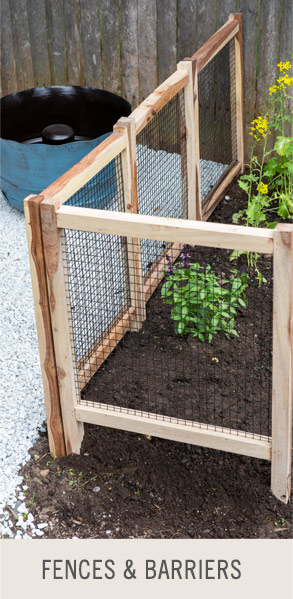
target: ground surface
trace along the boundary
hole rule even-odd
[[[43,529],[44,537],[125,538],[135,537],[146,538],[287,538],[291,536],[291,506],[286,506],[276,500],[270,492],[270,463],[255,459],[109,429],[86,425],[81,455],[54,460],[49,454],[46,435],[41,436],[31,451],[32,459],[21,471],[26,487],[26,501],[35,518],[35,523],[48,523]],[[240,339],[246,335],[245,346],[238,347],[236,358],[229,361],[225,342],[216,340],[204,352],[203,363],[207,366],[206,403],[209,418],[213,414],[215,424],[232,425],[241,430],[250,430],[267,435],[269,418],[269,404],[254,417],[249,403],[244,401],[245,392],[249,396],[259,383],[259,407],[263,408],[262,389],[269,389],[271,363],[270,340],[266,333],[266,313],[271,305],[270,275],[264,258],[262,265],[268,271],[268,285],[265,292],[253,286],[253,301],[262,317],[261,338],[249,339],[249,327],[243,324],[246,318],[249,323],[249,315],[239,316]],[[229,410],[223,410],[223,397],[219,403],[210,402],[211,388],[219,379],[212,357],[216,357],[224,364],[229,383],[229,391],[242,398],[240,404],[232,403]],[[142,352],[142,360],[156,334],[156,344],[159,348],[164,339],[149,325],[155,314],[159,325],[164,325],[167,308],[159,303],[159,291],[149,303],[148,312],[150,317],[142,344],[136,345],[137,353]],[[118,389],[113,382],[113,360],[108,360],[101,375],[88,386],[86,398],[94,401],[95,385],[100,384],[100,401],[108,401],[107,391],[111,379],[111,399],[115,398]],[[234,200],[224,200],[214,215],[214,219],[229,222],[232,213],[239,209],[244,198],[235,184],[229,194]],[[170,395],[180,392],[185,397],[187,381],[192,379],[192,372],[189,365],[184,380],[171,380]],[[128,349],[127,340],[124,350],[115,352],[115,379],[119,378],[119,366],[124,369]],[[255,371],[250,342],[257,353],[263,348],[264,359],[262,371]],[[184,406],[185,413],[179,413],[175,405],[171,406],[173,417],[198,416],[191,404]],[[242,380],[239,375],[241,354],[247,357],[248,370]],[[133,389],[135,368],[131,368],[127,378],[128,392],[125,399]],[[232,347],[236,346],[239,339],[231,339]],[[156,402],[155,395],[152,391],[149,395]],[[185,351],[186,358],[190,353],[190,348]],[[146,409],[145,404],[135,407]],[[163,375],[162,385],[167,385]],[[168,333],[172,341],[172,329]],[[179,353],[178,345],[173,347]]]

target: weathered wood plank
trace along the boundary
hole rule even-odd
[[[80,9],[81,25],[80,23],[82,46],[83,59],[84,79],[85,85],[102,88],[102,70],[101,47],[100,22],[99,7],[97,0],[81,0]]]
[[[119,235],[129,237],[134,237],[158,240],[163,239],[170,242],[181,243],[212,247],[220,247],[224,249],[236,249],[271,254],[273,250],[273,238],[274,234],[272,230],[262,229],[232,225],[220,225],[216,223],[198,221],[180,220],[171,218],[134,214],[107,212],[100,210],[66,206],[61,206],[57,212],[57,227],[76,230]]]
[[[129,101],[134,109],[139,103],[139,87],[138,44],[138,9],[137,0],[124,0],[121,9],[121,65],[122,93],[123,97]]]
[[[184,58],[192,56],[198,47],[197,38],[197,11],[196,13],[197,4],[197,0],[181,0],[178,3],[178,11],[177,20],[178,24],[177,39],[177,61],[183,60]]]
[[[245,161],[248,162],[250,158],[251,147],[252,143],[252,138],[249,134],[252,120],[254,119],[256,98],[256,71],[257,49],[258,15],[258,0],[240,0],[239,9],[243,14],[242,22],[243,40],[243,58],[244,80],[244,131]]]
[[[14,53],[11,18],[9,0],[2,0],[2,18],[0,19],[1,43],[1,95],[5,96],[17,90],[16,69]]]
[[[290,497],[291,483],[291,459],[292,437],[292,383],[291,378],[292,358],[291,351],[292,347],[293,297],[293,266],[292,257],[293,225],[278,225],[274,232],[274,262],[273,329],[273,366],[272,411],[272,461],[271,484],[272,491],[281,502],[287,503]]]
[[[139,70],[140,92],[140,101],[146,98],[157,86],[157,21],[156,0],[148,0],[148,2],[138,2],[138,37],[139,59]]]
[[[43,196],[30,196],[24,200],[24,208],[30,264],[32,286],[34,301],[36,325],[37,330],[44,395],[46,410],[48,435],[50,451],[57,457],[63,457],[65,453],[64,434],[60,402],[57,371],[52,333],[46,277],[42,238],[42,233],[39,209],[41,201],[43,200]]]
[[[170,422],[157,415],[151,415],[147,413],[140,414],[136,414],[134,410],[116,410],[111,406],[110,408],[99,406],[98,407],[85,405],[81,402],[75,409],[76,417],[80,422],[90,423],[138,433],[211,448],[240,454],[270,460],[271,448],[271,442],[267,440],[261,440],[255,439],[247,434],[240,435],[238,431],[229,430],[225,431],[220,427],[208,428],[201,424],[183,421],[179,423],[174,419]]]
[[[51,79],[49,56],[48,50],[47,27],[45,5],[45,0],[28,0],[28,8],[30,32],[32,61],[33,63],[34,85],[37,86],[43,86],[50,85]]]
[[[157,48],[158,56],[158,83],[162,82],[174,72],[176,68],[177,56],[176,39],[177,33],[176,28],[177,18],[177,11],[176,0],[160,0],[157,4],[157,25],[158,31],[157,36],[158,50]]]
[[[216,32],[217,28],[217,0],[210,0],[208,4],[207,4],[206,0],[197,0],[196,29],[197,27],[196,44],[198,49]]]
[[[34,87],[34,78],[31,51],[31,43],[29,27],[27,1],[25,0],[10,0],[11,17],[13,36],[13,40],[18,90],[28,89]]]
[[[120,57],[120,34],[119,19],[118,4],[117,0],[100,0],[101,14],[102,50],[102,62],[103,84],[103,88],[114,93],[121,93]]]
[[[237,0],[221,0],[218,4],[217,26],[217,28],[221,28],[228,19],[230,14],[236,12],[237,12],[237,4],[238,6]]]
[[[64,263],[65,258],[62,254],[62,240],[64,232],[57,229],[55,206],[45,199],[40,206],[43,242],[49,302],[56,363],[59,383],[59,390],[62,413],[66,453],[79,453],[83,435],[83,426],[76,421],[74,410],[77,400],[78,390],[75,385],[74,368],[75,359],[72,351],[66,293]]]
[[[293,15],[293,4],[292,0],[282,0],[282,8],[281,23],[280,34],[279,61],[285,62],[289,60],[292,65],[293,55],[293,35],[292,31]],[[289,107],[293,112],[293,98],[291,93],[291,97],[287,99]],[[289,136],[290,134],[290,123],[285,123],[285,134]]]
[[[49,56],[51,75],[51,81],[52,85],[64,85],[67,83],[66,68],[65,31],[64,14],[63,0],[56,2],[51,2],[51,0],[45,0],[46,17],[47,25],[47,32]]]
[[[81,34],[80,29],[80,4],[74,0],[63,0],[64,4],[65,37],[66,51],[67,79],[69,85],[83,85],[84,83]]]

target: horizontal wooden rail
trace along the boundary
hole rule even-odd
[[[109,327],[109,332],[103,338],[99,338],[93,345],[89,351],[87,356],[81,358],[77,364],[78,377],[78,381],[80,389],[81,390],[93,376],[93,371],[98,369],[108,357],[123,337],[128,330],[130,330],[132,324],[136,317],[135,307],[130,307],[130,308],[117,323]]]
[[[132,112],[131,117],[135,120],[136,134],[138,134],[145,126],[159,111],[164,106],[182,89],[189,83],[189,77],[187,72],[180,70],[175,72],[157,88]]]
[[[62,229],[68,229],[125,236],[142,238],[179,243],[187,243],[193,245],[250,251],[269,254],[273,254],[273,240],[274,234],[272,230],[241,226],[197,221],[190,221],[154,216],[121,213],[67,206],[62,206],[57,212],[57,226]]]
[[[60,206],[82,187],[109,163],[113,159],[125,149],[126,145],[126,135],[123,133],[113,133],[81,160],[43,191],[41,195],[45,198],[54,200],[56,208]]]
[[[239,454],[269,460],[271,459],[271,440],[254,438],[253,435],[228,429],[225,431],[220,427],[207,428],[206,425],[202,425],[198,423],[186,422],[178,423],[177,419],[168,419],[164,420],[162,416],[152,415],[148,414],[144,415],[136,414],[134,410],[128,409],[117,409],[114,411],[113,406],[105,407],[98,407],[86,405],[82,402],[76,406],[75,411],[76,419],[81,422],[94,424],[128,431],[182,442]]]
[[[230,20],[221,27],[211,38],[206,41],[203,45],[191,58],[196,58],[197,62],[197,66],[198,74],[211,59],[237,34],[239,30],[239,24],[237,20]]]

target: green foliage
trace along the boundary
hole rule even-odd
[[[239,306],[247,308],[247,299],[244,292],[248,284],[248,275],[235,269],[231,270],[232,275],[230,279],[219,280],[209,264],[205,269],[197,263],[192,263],[188,267],[184,267],[180,264],[172,270],[167,272],[165,281],[161,290],[161,295],[165,303],[171,305],[171,319],[173,320],[175,333],[179,335],[191,334],[200,340],[211,342],[214,336],[222,331],[228,339],[231,335],[240,336],[235,328],[235,320]]]

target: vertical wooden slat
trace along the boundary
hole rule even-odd
[[[34,87],[34,80],[31,50],[31,46],[29,26],[28,17],[27,0],[10,0],[11,17],[13,34],[13,40],[18,90],[28,89]]]
[[[58,2],[51,2],[51,0],[45,0],[48,44],[51,78],[51,85],[64,85],[67,83],[66,68],[65,31],[64,14],[63,0],[59,0]]]
[[[280,41],[278,61],[287,61],[289,60],[292,65],[293,55],[293,35],[292,31],[293,15],[293,4],[292,0],[282,0],[282,11],[281,20],[280,37]],[[290,136],[291,126],[290,122],[285,122],[285,135]],[[293,111],[293,93],[291,96],[286,98],[291,111]]]
[[[221,28],[228,19],[230,14],[236,12],[237,10],[237,0],[221,0],[218,4],[218,11],[217,28]]]
[[[198,105],[196,98],[196,112],[195,109],[195,98],[197,94],[197,80],[196,59],[183,61],[178,64],[178,68],[186,70],[189,76],[189,83],[184,87],[185,107],[186,130],[187,144],[187,167],[188,189],[188,219],[197,219],[201,220],[201,204],[199,194],[199,165],[198,132],[198,126],[195,125],[198,118],[198,113],[197,109]]]
[[[124,206],[125,212],[138,214],[138,208],[137,176],[136,155],[136,144],[135,121],[132,117],[121,117],[113,130],[121,133],[125,132],[127,136],[127,143],[126,148],[122,153],[122,166],[124,194]],[[130,298],[131,306],[136,308],[136,317],[130,327],[131,331],[138,331],[141,327],[146,317],[146,308],[142,268],[140,239],[136,238],[127,238],[127,250]]]
[[[197,38],[197,30],[196,28],[197,16],[196,12],[197,0],[181,0],[178,3],[178,11],[177,20],[178,24],[177,41],[177,60],[180,61],[187,57],[192,56],[198,47]]]
[[[123,97],[131,103],[133,110],[139,103],[139,78],[138,55],[138,5],[137,0],[123,0],[122,7],[120,3],[121,17],[121,65],[122,93]]]
[[[83,85],[84,83],[82,49],[80,26],[80,4],[75,0],[64,0],[65,39],[66,49],[67,77],[67,81],[69,85]]]
[[[76,420],[74,410],[77,403],[78,391],[76,387],[74,376],[74,357],[72,353],[67,304],[63,263],[66,257],[62,255],[62,239],[64,232],[57,228],[54,201],[44,199],[40,207],[42,227],[43,242],[49,300],[57,370],[58,375],[60,399],[63,421],[66,453],[79,453],[83,435],[83,428]]]
[[[177,32],[176,28],[177,20],[177,5],[176,0],[160,0],[157,4],[157,22],[158,32],[157,36],[158,44],[158,85],[166,79],[173,73],[176,68],[176,61],[177,55],[176,40]]]
[[[101,12],[102,49],[102,62],[103,84],[103,88],[114,93],[121,93],[120,60],[120,38],[119,21],[118,4],[117,0],[100,0]]]
[[[43,86],[50,85],[51,81],[50,68],[48,49],[47,30],[45,4],[45,0],[28,0],[29,20],[30,30],[31,48],[32,60],[33,64],[34,84],[36,86]]]
[[[247,163],[250,158],[251,147],[252,143],[252,138],[249,134],[252,120],[254,119],[256,98],[256,63],[257,59],[258,13],[258,0],[240,0],[239,8],[242,12],[243,16],[242,20],[243,42],[243,58],[244,80],[244,119],[245,159]]]
[[[140,101],[144,100],[157,86],[157,21],[156,0],[148,0],[148,2],[138,2],[138,35],[139,57],[139,70],[140,92]]]
[[[17,90],[16,69],[14,54],[12,29],[9,0],[2,0],[2,18],[0,19],[1,35],[1,95],[6,95]]]
[[[207,6],[206,0],[197,0],[197,13],[196,18],[197,40],[197,49],[201,47],[215,32],[217,28],[217,0],[210,0]]]
[[[24,209],[26,225],[32,286],[34,301],[36,325],[38,337],[40,359],[47,419],[47,426],[50,450],[56,457],[61,457],[65,455],[64,435],[60,403],[56,364],[52,334],[45,268],[40,217],[39,210],[40,204],[43,199],[41,196],[30,196],[24,200]]]
[[[273,382],[272,405],[272,462],[271,485],[272,491],[277,498],[286,503],[290,499],[291,479],[292,416],[292,355],[293,315],[293,254],[292,250],[293,234],[293,225],[277,225],[274,234],[274,251],[273,255],[274,267],[274,293],[273,322]]]
[[[242,42],[242,13],[233,13],[228,19],[237,21],[239,24],[239,32],[236,34],[234,43],[235,45],[235,66],[236,88],[236,123],[237,145],[237,159],[241,164],[241,172],[244,173],[244,132],[243,109],[243,65]]]
[[[102,71],[101,48],[100,23],[99,6],[98,0],[82,0],[80,5],[81,11],[80,15],[81,19],[81,34],[83,59],[84,79],[85,85],[102,88]]]

